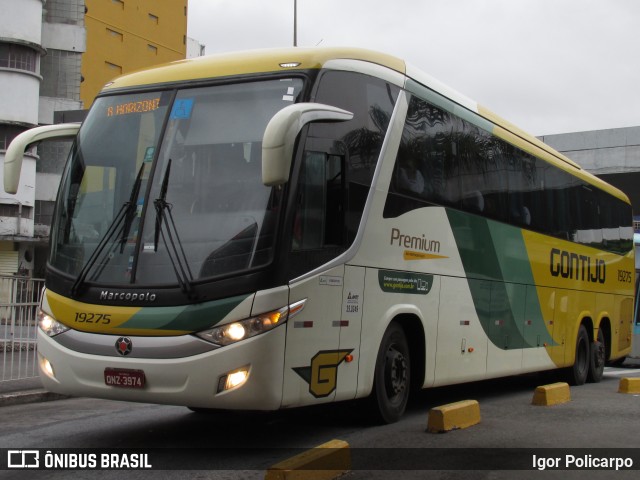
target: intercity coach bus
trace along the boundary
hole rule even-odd
[[[42,383],[51,391],[81,396],[188,406],[193,409],[233,409],[270,410],[368,397],[381,421],[395,422],[404,412],[410,390],[558,368],[574,384],[601,380],[606,361],[614,361],[630,353],[634,297],[634,251],[631,207],[627,197],[533,137],[398,58],[363,50],[331,48],[270,50],[222,55],[182,61],[123,76],[104,86],[83,123],[36,128],[18,136],[5,155],[5,190],[16,193],[23,150],[41,139],[68,136],[75,138],[61,181],[51,231],[46,280],[39,321],[38,354]]]
[[[628,356],[635,359],[640,359],[640,297],[640,288],[639,284],[640,278],[637,273],[640,271],[640,266],[638,262],[640,261],[640,256],[638,252],[640,249],[640,233],[634,233],[634,243],[636,255],[635,256],[635,270],[636,274],[635,291],[635,301],[632,340],[632,348],[631,352]],[[623,358],[616,363],[622,363],[625,359]],[[635,221],[634,223],[634,231],[635,229]]]

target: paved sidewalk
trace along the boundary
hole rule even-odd
[[[56,400],[69,397],[46,391],[43,387],[39,377],[25,379],[0,382],[0,407],[4,406],[44,401]]]

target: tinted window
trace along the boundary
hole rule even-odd
[[[321,74],[311,101],[335,106],[354,113],[353,119],[345,122],[319,122],[310,125],[303,149],[300,166],[297,171],[297,183],[294,200],[296,205],[294,213],[289,274],[294,277],[325,263],[346,250],[353,241],[357,232],[382,146],[398,94],[400,89],[380,79],[352,72],[326,71]]]
[[[627,252],[632,247],[631,206],[568,173],[492,135],[487,131],[417,97],[412,95],[384,213],[384,217],[396,217],[414,209],[432,205],[441,205],[451,207],[564,239],[616,252]]]
[[[347,122],[325,123],[312,124],[309,129],[309,137],[329,140],[332,144],[330,153],[339,153],[345,156],[346,167],[347,209],[345,218],[347,231],[346,243],[350,244],[355,237],[381,149],[399,91],[399,88],[380,79],[352,72],[328,71],[321,74],[313,101],[338,107],[354,113],[353,119]]]

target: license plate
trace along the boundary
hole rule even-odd
[[[145,384],[145,375],[143,370],[110,368],[105,368],[104,375],[105,384],[109,386],[124,388],[144,388]]]

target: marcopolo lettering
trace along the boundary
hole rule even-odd
[[[413,236],[402,234],[400,230],[392,227],[390,241],[390,245],[396,245],[400,247],[409,248],[426,252],[440,252],[441,245],[439,241],[427,239],[425,235],[417,236]]]
[[[145,301],[152,302],[156,300],[156,293],[143,292],[139,293],[135,292],[117,292],[106,290],[102,290],[100,294],[100,300],[121,300],[134,302],[135,301]]]
[[[604,284],[606,279],[606,265],[604,260],[600,259],[595,259],[589,256],[575,253],[553,248],[550,252],[550,272],[552,276],[581,281]]]

